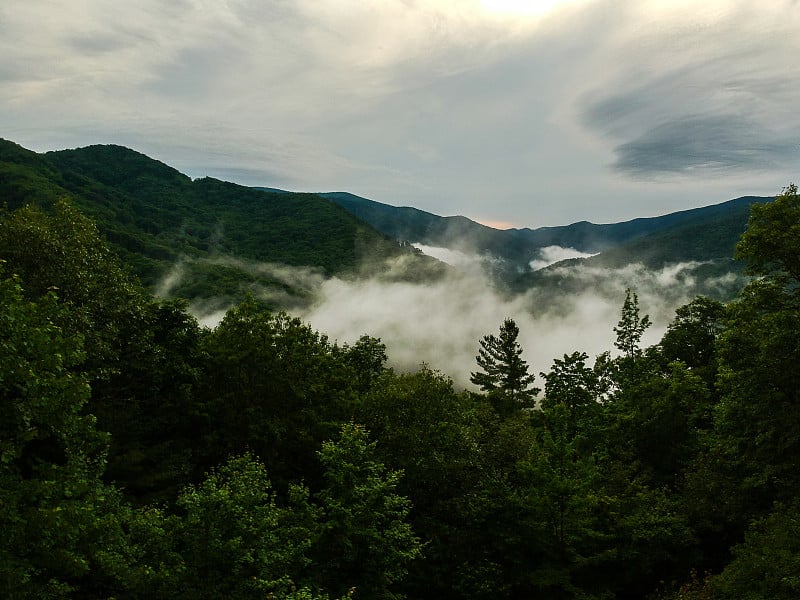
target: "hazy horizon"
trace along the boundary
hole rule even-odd
[[[542,227],[581,221],[616,222],[714,204],[745,195],[773,196],[797,177],[800,167],[800,114],[795,108],[800,89],[800,6],[796,0],[690,2],[655,0],[384,0],[375,3],[346,0],[232,0],[222,3],[145,0],[113,7],[97,0],[67,5],[31,0],[0,12],[0,135],[39,152],[108,142],[131,147],[195,177],[210,176],[243,184],[303,191],[342,190],[394,206],[411,206],[439,215],[460,215],[497,227]]]

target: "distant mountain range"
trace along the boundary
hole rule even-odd
[[[580,252],[600,255],[584,260],[587,264],[617,267],[632,262],[640,262],[650,267],[659,268],[671,263],[694,261],[732,260],[735,244],[746,227],[751,203],[771,201],[772,197],[747,196],[710,206],[682,211],[651,218],[640,218],[620,223],[598,224],[583,221],[565,226],[500,230],[488,227],[461,216],[442,217],[413,208],[391,206],[343,192],[321,193],[388,236],[417,243],[491,255],[508,261],[517,270],[524,270],[544,247],[555,246],[574,249]]]
[[[381,275],[386,259],[402,259],[402,269],[393,269],[391,276],[420,282],[441,276],[449,268],[411,248],[410,242],[492,257],[498,282],[514,292],[543,283],[542,274],[529,266],[550,245],[597,255],[563,263],[616,268],[636,262],[652,268],[683,262],[702,262],[708,277],[742,270],[732,259],[734,245],[745,228],[751,203],[772,200],[767,197],[744,197],[711,206],[613,224],[593,224],[585,221],[559,227],[496,230],[460,216],[442,217],[413,208],[391,206],[343,192],[315,194],[289,192],[272,188],[251,188],[208,178],[193,180],[165,164],[122,146],[104,145],[39,154],[9,141],[0,140],[0,202],[12,209],[30,202],[47,208],[59,197],[67,196],[90,217],[122,257],[152,290],[193,299],[217,297],[227,301],[250,291],[281,307],[307,300],[308,291],[296,276],[288,276],[264,263],[310,268],[319,278],[333,276],[357,277]]]

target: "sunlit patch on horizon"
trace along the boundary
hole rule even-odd
[[[505,230],[510,229],[517,228],[517,226],[514,222],[500,220],[482,219],[471,219],[478,223],[485,226],[500,230]]]

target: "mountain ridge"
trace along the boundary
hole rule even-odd
[[[387,258],[407,257],[408,269],[397,276],[426,277],[445,266],[389,238],[334,203],[312,194],[269,193],[207,177],[193,180],[172,167],[129,148],[115,145],[97,145],[38,154],[8,140],[0,140],[0,199],[10,210],[32,203],[46,209],[65,195],[94,221],[111,246],[151,290],[179,264],[183,270],[183,283],[171,292],[184,298],[197,294],[241,297],[247,292],[277,291],[285,299],[288,286],[297,301],[302,301],[305,291],[259,268],[262,262],[315,269],[323,276],[342,275],[364,271],[366,262],[374,270]]]
[[[495,250],[501,237],[505,239],[512,249],[495,255],[518,261],[525,258],[519,254],[551,245],[573,248],[579,252],[592,253],[602,252],[644,236],[699,220],[706,221],[735,213],[738,219],[742,217],[743,231],[751,203],[771,201],[774,197],[758,196],[745,196],[702,207],[687,209],[653,217],[642,217],[616,223],[595,224],[584,220],[567,225],[501,230],[477,223],[462,216],[444,217],[409,207],[395,207],[343,192],[329,192],[320,194],[335,201],[386,234],[429,245],[451,247],[454,241],[450,223],[458,222],[462,233],[470,227],[477,235],[471,239],[478,242],[474,249],[479,252]],[[415,229],[408,218],[411,213],[420,222]]]
[[[497,230],[459,215],[444,217],[412,207],[396,207],[344,192],[307,193],[248,187],[207,177],[193,180],[167,164],[120,145],[95,145],[75,149],[36,153],[7,140],[0,140],[0,198],[10,209],[29,203],[46,206],[61,196],[69,196],[79,208],[96,221],[101,232],[149,287],[154,288],[176,264],[189,265],[190,277],[171,292],[183,296],[226,294],[234,287],[235,295],[272,286],[301,298],[305,292],[255,266],[265,262],[316,269],[323,278],[337,275],[378,276],[386,259],[405,257],[406,263],[398,276],[417,281],[438,277],[448,268],[411,247],[409,241],[491,257],[494,280],[517,290],[536,283],[531,264],[550,245],[597,255],[566,263],[615,268],[637,262],[654,269],[678,262],[714,263],[709,272],[741,274],[741,266],[732,262],[734,244],[746,227],[751,203],[770,201],[772,197],[746,196],[711,205],[616,223],[595,224],[585,220],[562,226]]]

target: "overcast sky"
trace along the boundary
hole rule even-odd
[[[771,195],[800,177],[800,6],[798,0],[655,1],[643,0],[130,0],[8,0],[0,5],[0,135],[38,152],[108,142],[129,146],[195,177],[208,175],[240,183],[303,191],[348,191],[388,204],[415,207],[442,215],[460,214],[496,226],[538,227],[579,221],[612,222],[711,204],[746,194]]]

